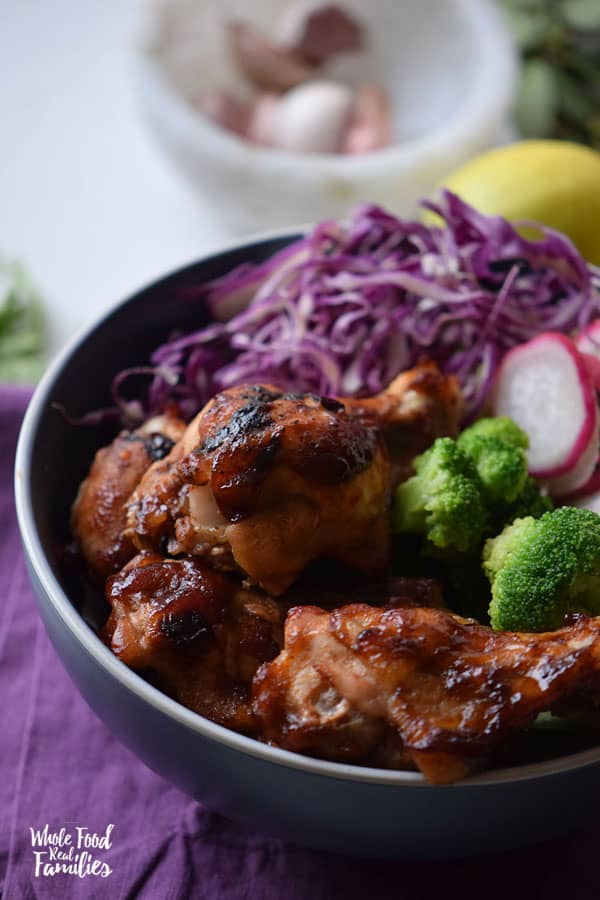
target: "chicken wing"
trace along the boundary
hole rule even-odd
[[[276,601],[255,590],[244,589],[230,576],[214,571],[194,559],[170,559],[146,550],[130,561],[121,572],[108,579],[105,593],[112,610],[103,632],[104,638],[115,654],[127,665],[142,674],[182,704],[216,722],[238,731],[259,734],[260,727],[252,712],[250,688],[253,677],[261,664],[274,658],[283,647],[283,625],[286,613],[295,600],[291,596]],[[365,585],[356,593],[366,602],[397,604],[425,598],[434,603],[439,602],[439,589],[431,580],[390,579],[373,585]],[[400,743],[389,728],[387,742],[382,739],[386,732],[385,722],[373,720],[372,745],[385,748],[385,752],[397,752]],[[326,591],[322,598],[329,610],[344,599]],[[364,741],[361,737],[359,756],[365,755]],[[338,745],[335,753],[343,752]]]
[[[385,567],[389,548],[388,509],[392,485],[409,474],[413,457],[440,434],[455,433],[459,414],[459,392],[454,379],[440,374],[434,364],[427,363],[398,377],[384,394],[364,400],[339,400],[307,394],[284,393],[271,386],[242,386],[217,394],[189,425],[183,439],[167,458],[149,469],[128,504],[127,536],[138,549],[165,549],[172,554],[187,554],[210,559],[212,565],[227,570],[237,570],[275,596],[284,592],[312,560],[323,557],[333,558],[364,572],[379,572]]]
[[[97,452],[89,473],[81,485],[72,509],[71,522],[72,530],[87,563],[98,576],[105,577],[119,570],[137,551],[125,534],[125,503],[150,465],[165,456],[186,431],[184,422],[170,414],[152,418],[136,431],[122,431],[109,446]]]
[[[424,362],[414,368],[401,373],[381,394],[368,398],[344,398],[343,402],[348,413],[359,416],[366,424],[376,425],[383,433],[392,463],[394,484],[398,484],[412,473],[412,461],[414,457],[429,447],[437,437],[457,435],[463,409],[459,385],[456,378],[442,374],[433,362]]]
[[[377,722],[384,722],[394,730],[406,752],[431,783],[453,782],[491,761],[498,746],[512,734],[528,726],[539,713],[573,700],[596,704],[600,687],[600,618],[578,617],[573,623],[552,633],[520,634],[495,631],[441,610],[409,607],[384,610],[354,603],[329,613],[314,607],[297,607],[289,613],[285,628],[285,648],[274,661],[259,668],[254,680],[254,710],[266,737],[284,748],[331,758],[358,758],[377,741]]]
[[[237,570],[271,594],[280,596],[314,558],[331,557],[364,572],[380,572],[387,562],[389,542],[388,510],[391,487],[390,462],[378,428],[346,413],[341,402],[308,394],[283,393],[272,387],[246,386],[231,389],[215,396],[188,427],[183,438],[167,458],[149,469],[128,503],[127,536],[140,550],[166,548],[168,553],[208,558],[214,567]]]
[[[220,724],[240,732],[253,733],[257,730],[250,703],[250,683],[259,665],[275,656],[281,647],[284,608],[268,597],[242,589],[237,582],[190,559],[168,559],[146,551],[131,560],[122,571],[107,580],[106,596],[112,610],[103,632],[104,638],[116,655],[128,666],[142,673],[164,691],[182,704]]]

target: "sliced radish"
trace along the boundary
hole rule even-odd
[[[573,502],[573,505],[579,508],[588,509],[596,513],[600,514],[600,492],[596,492],[582,497]]]
[[[596,391],[600,391],[600,356],[595,356],[589,353],[579,351],[582,357]]]
[[[493,414],[509,416],[528,434],[530,445],[528,456],[530,473],[539,478],[557,478],[572,469],[585,452],[591,453],[590,446],[597,428],[597,410],[595,394],[590,375],[582,357],[571,340],[562,334],[549,332],[515,348],[506,355],[499,370],[492,394]]]
[[[595,471],[598,461],[599,449],[598,414],[596,410],[596,426],[588,445],[577,460],[574,466],[564,474],[546,481],[547,490],[552,497],[563,498],[582,490],[589,482]]]
[[[592,474],[587,482],[571,492],[568,497],[569,501],[573,501],[581,497],[583,497],[600,492],[600,460],[597,460],[596,465]]]
[[[589,354],[600,360],[600,319],[596,319],[587,326],[584,330],[579,333],[575,339],[575,343],[578,350],[583,353]]]

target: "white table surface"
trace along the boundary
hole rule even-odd
[[[131,61],[139,20],[139,0],[0,0],[0,254],[18,257],[28,266],[42,291],[48,310],[50,349],[53,354],[78,329],[109,304],[158,275],[213,248],[230,237],[189,190],[155,144],[138,111]]]

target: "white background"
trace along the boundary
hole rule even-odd
[[[190,191],[155,144],[137,109],[132,60],[139,28],[141,0],[0,0],[0,254],[19,257],[29,268],[42,291],[48,310],[51,352],[56,351],[72,333],[109,304],[169,269],[193,259],[229,237]]]

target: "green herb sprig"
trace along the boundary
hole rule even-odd
[[[600,0],[502,0],[522,59],[522,69],[515,111],[517,124],[522,135],[529,138],[543,138],[552,137],[580,142],[600,150]]]
[[[40,377],[44,364],[43,355],[45,340],[44,316],[38,295],[29,277],[21,265],[15,262],[0,260],[0,382],[35,382]]]

